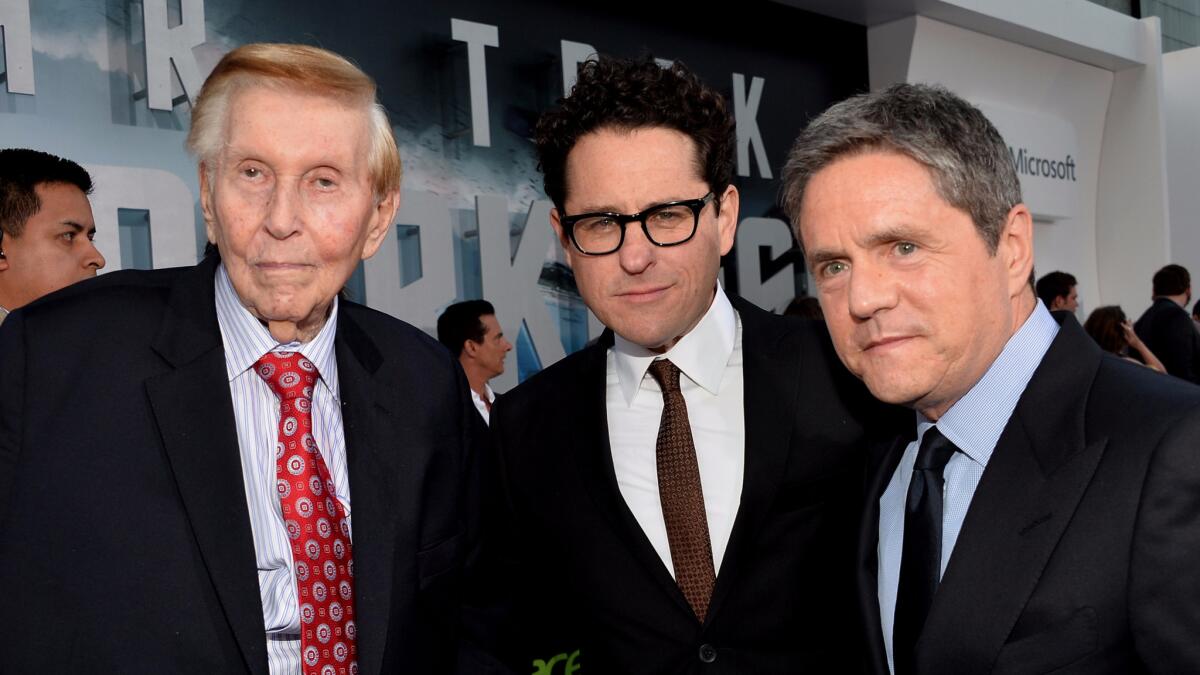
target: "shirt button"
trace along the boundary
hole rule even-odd
[[[717,651],[711,644],[703,644],[699,649],[699,659],[704,663],[713,663],[717,657]]]

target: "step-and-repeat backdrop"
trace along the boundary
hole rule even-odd
[[[601,328],[584,308],[551,231],[530,135],[537,116],[572,84],[577,63],[596,53],[683,61],[729,97],[737,119],[737,184],[744,195],[737,244],[723,262],[724,287],[777,312],[805,288],[806,276],[785,221],[775,204],[779,169],[791,142],[807,120],[834,101],[867,88],[866,29],[769,2],[747,1],[707,11],[700,3],[556,3],[543,0],[420,2],[385,0],[326,1],[228,0],[0,0],[5,69],[0,81],[0,147],[32,147],[73,158],[91,170],[97,185],[93,198],[100,247],[114,270],[195,264],[204,245],[195,163],[183,148],[193,98],[222,53],[250,41],[287,41],[318,45],[348,56],[376,79],[399,142],[405,167],[402,204],[393,237],[354,276],[347,291],[356,298],[432,332],[439,309],[456,300],[483,297],[493,302],[505,332],[518,335],[516,357],[497,387],[500,391],[585,344]]]

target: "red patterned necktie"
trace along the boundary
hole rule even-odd
[[[335,486],[312,433],[312,397],[319,375],[314,364],[298,352],[271,352],[260,358],[254,367],[257,373],[281,400],[276,452],[276,485],[294,560],[301,624],[301,659],[304,675],[356,675],[358,671],[350,531],[343,507],[336,497]]]

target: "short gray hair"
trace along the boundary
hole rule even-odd
[[[843,156],[882,150],[902,153],[928,168],[940,198],[969,214],[990,252],[994,253],[1009,211],[1022,201],[1021,189],[1009,149],[998,131],[976,107],[941,86],[901,83],[878,92],[858,95],[835,104],[808,124],[793,145],[782,175],[781,201],[799,240],[799,216],[806,185],[816,173]]]

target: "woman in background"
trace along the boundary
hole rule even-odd
[[[1103,306],[1094,310],[1085,322],[1084,329],[1098,344],[1102,349],[1126,359],[1146,366],[1158,372],[1166,372],[1162,364],[1136,334],[1130,322],[1119,306]],[[1140,356],[1140,360],[1132,357],[1130,352],[1135,352]]]

